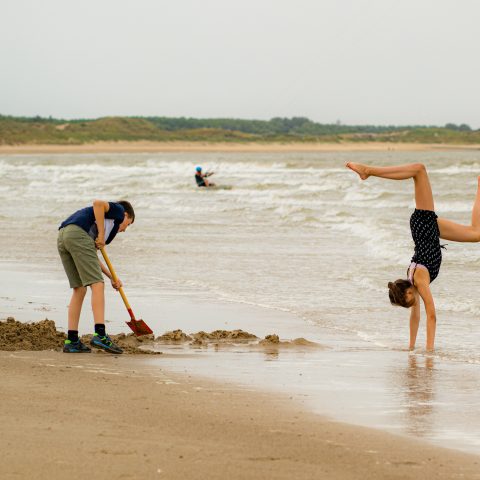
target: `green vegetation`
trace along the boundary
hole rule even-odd
[[[274,118],[268,121],[231,119],[209,119],[150,117],[107,117],[96,119],[65,120],[39,117],[16,117],[0,115],[0,145],[43,144],[82,144],[103,141],[140,141],[169,142],[177,141],[198,142],[266,143],[271,142],[386,142],[468,144],[480,144],[480,130],[473,131],[468,125],[447,124],[443,127],[427,126],[351,126],[339,124],[320,124],[303,117],[283,118]]]

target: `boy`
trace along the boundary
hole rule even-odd
[[[93,206],[84,208],[74,213],[60,224],[57,243],[58,250],[71,287],[73,291],[68,310],[68,337],[62,350],[66,353],[88,353],[92,350],[80,341],[78,335],[78,327],[83,301],[89,285],[92,292],[92,308],[95,326],[95,333],[89,345],[117,355],[123,353],[122,349],[112,342],[105,330],[105,321],[104,316],[105,308],[103,272],[111,280],[113,288],[117,289],[122,286],[121,281],[113,282],[111,275],[107,268],[99,261],[96,250],[101,248],[110,243],[118,232],[123,232],[134,222],[135,214],[132,206],[128,201],[110,202],[95,199]]]

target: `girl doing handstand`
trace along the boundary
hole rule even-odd
[[[395,180],[413,179],[414,183],[416,208],[410,219],[412,237],[415,244],[415,251],[407,271],[408,279],[401,279],[388,283],[389,297],[392,304],[411,309],[410,314],[410,339],[409,346],[410,350],[414,350],[420,319],[420,297],[423,301],[427,318],[426,326],[427,330],[426,351],[433,351],[434,347],[436,324],[436,316],[434,300],[430,288],[430,284],[438,275],[442,259],[440,238],[451,241],[460,242],[480,242],[480,177],[478,177],[477,193],[473,207],[471,225],[461,225],[446,219],[437,217],[434,210],[434,202],[430,182],[425,166],[419,163],[387,167],[378,167],[349,162],[345,165],[360,176],[361,181],[371,176]]]

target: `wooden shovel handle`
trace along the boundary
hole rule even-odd
[[[118,281],[118,278],[114,269],[104,248],[100,248],[100,250],[105,261],[112,276],[113,281],[116,282]],[[132,311],[126,296],[123,290],[123,288],[119,288],[119,292],[128,311],[133,321],[135,318]]]

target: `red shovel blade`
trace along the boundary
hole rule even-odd
[[[128,322],[126,322],[127,324],[137,337],[138,336],[152,334],[153,332],[150,328],[142,319],[134,320],[133,319]]]

